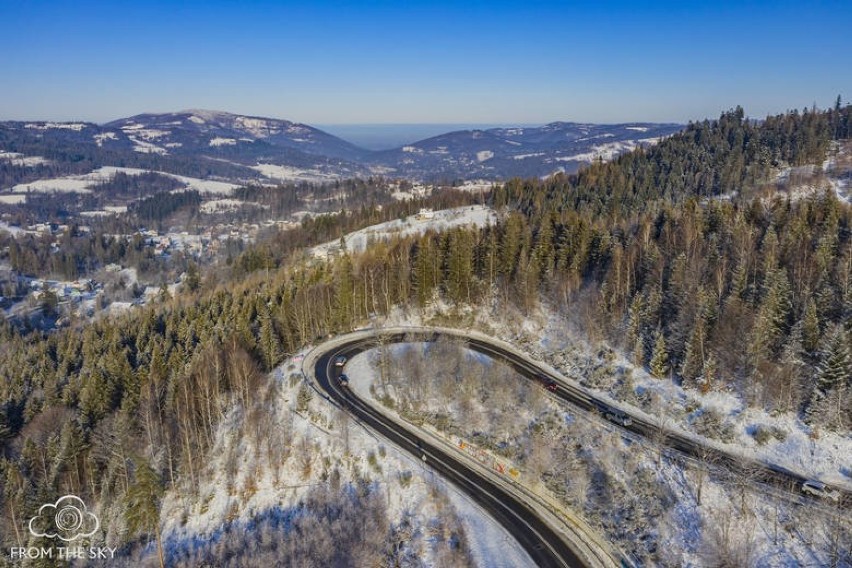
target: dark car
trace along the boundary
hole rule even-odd
[[[348,387],[349,380],[346,374],[342,374],[338,377],[338,381],[340,385],[344,387]]]
[[[605,413],[605,417],[610,421],[625,427],[632,425],[632,420],[630,416],[623,412],[619,410],[613,409],[608,409]]]
[[[342,355],[341,355],[337,357],[336,356],[335,362],[336,363],[334,363],[336,367],[344,367],[347,361],[347,357]]]
[[[543,387],[549,391],[554,392],[558,389],[557,383],[552,379],[542,375],[538,375],[538,381]]]

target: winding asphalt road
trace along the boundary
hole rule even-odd
[[[538,567],[580,567],[618,564],[609,557],[590,564],[588,555],[574,549],[568,540],[542,519],[539,511],[514,496],[505,489],[446,451],[426,439],[399,427],[396,423],[359,398],[349,389],[340,385],[338,378],[342,371],[333,364],[337,356],[343,355],[349,358],[359,353],[376,347],[376,340],[359,338],[339,345],[319,355],[313,369],[317,383],[329,398],[348,411],[370,429],[386,438],[396,446],[422,460],[438,474],[464,492],[507,530],[525,550]],[[432,337],[397,334],[384,338],[389,342],[428,340]]]
[[[521,357],[515,352],[490,341],[474,338],[464,338],[469,348],[511,366],[522,376],[534,380],[538,377],[545,377],[556,383],[555,396],[579,408],[606,416],[610,410],[630,417],[630,424],[618,426],[647,439],[662,441],[665,446],[707,465],[721,467],[749,481],[772,485],[799,495],[804,499],[821,500],[801,493],[800,486],[809,478],[776,464],[762,462],[729,453],[712,446],[704,445],[699,439],[688,436],[681,432],[668,428],[665,422],[650,420],[620,408],[615,408],[609,403],[574,385],[564,382],[561,377],[552,374],[532,362]],[[852,501],[851,493],[840,488],[833,488],[841,496],[837,503],[841,505]]]
[[[349,358],[361,352],[378,347],[376,335],[352,334],[352,340],[343,335],[334,342],[334,347],[325,349],[320,345],[313,372],[318,385],[328,398],[347,410],[372,430],[380,434],[402,449],[422,459],[440,475],[460,488],[506,528],[528,553],[537,566],[590,566],[589,553],[581,553],[576,545],[545,522],[534,507],[524,502],[442,449],[412,431],[402,428],[386,415],[362,400],[339,382],[340,368],[334,365],[335,358],[341,355]],[[664,424],[613,407],[607,402],[549,372],[518,352],[495,341],[449,329],[433,330],[418,328],[412,330],[387,332],[380,335],[384,343],[434,341],[443,336],[465,342],[467,348],[509,365],[524,377],[537,382],[544,380],[551,382],[553,395],[581,409],[606,415],[612,410],[630,417],[630,423],[617,425],[645,438],[665,441],[665,445],[701,462],[721,466],[754,482],[766,483],[797,492],[806,477],[776,465],[763,463],[730,454],[713,447],[702,445],[699,440],[666,428]],[[617,564],[620,559],[598,557],[590,561],[602,564]],[[849,492],[840,490],[841,504],[849,502]]]

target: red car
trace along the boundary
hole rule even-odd
[[[554,392],[557,390],[558,386],[554,380],[550,378],[545,376],[539,375],[538,379],[542,386],[549,391]]]

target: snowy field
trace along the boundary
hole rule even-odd
[[[110,180],[115,174],[120,172],[129,175],[138,175],[147,171],[141,169],[106,166],[97,169],[87,174],[57,178],[38,180],[30,183],[18,184],[12,187],[11,191],[17,193],[49,193],[60,192],[91,193],[91,187]]]
[[[24,156],[23,154],[12,152],[8,152],[0,151],[0,162],[5,162],[14,166],[31,167],[50,164],[51,162],[45,158],[40,156]]]
[[[232,146],[237,144],[236,139],[230,138],[219,137],[215,137],[209,141],[209,146],[213,147],[224,146]]]
[[[241,185],[221,181],[209,180],[158,172],[162,175],[176,179],[186,184],[186,190],[196,190],[203,194],[229,195]]]
[[[14,193],[91,193],[93,187],[101,183],[107,182],[119,172],[132,176],[149,172],[143,169],[109,166],[104,166],[87,174],[57,178],[39,180],[32,182],[14,185],[10,190]],[[185,184],[185,189],[196,190],[201,193],[218,194],[231,194],[234,188],[241,187],[237,184],[212,180],[207,180],[162,172],[155,172],[164,176],[173,178]]]
[[[340,177],[316,170],[296,168],[296,167],[271,164],[259,164],[250,167],[269,179],[284,182],[306,182],[319,183],[332,181]]]
[[[833,142],[828,154],[828,158],[820,165],[812,164],[794,167],[784,167],[777,171],[771,181],[783,190],[782,195],[794,201],[818,195],[825,191],[831,191],[843,202],[852,203],[852,142]]]
[[[611,142],[593,146],[590,151],[569,156],[560,156],[553,159],[556,161],[567,161],[586,162],[591,163],[598,159],[606,161],[610,161],[621,154],[635,150],[637,147],[653,145],[659,142],[660,138],[648,138],[646,139],[634,140]]]
[[[202,203],[199,208],[202,213],[212,214],[212,213],[232,211],[238,210],[247,204],[247,202],[235,199],[225,198],[209,200]],[[257,204],[252,203],[251,206],[257,206]]]
[[[0,194],[0,203],[4,204],[8,204],[12,205],[24,203],[26,202],[27,196],[23,194]]]
[[[435,211],[431,218],[418,218],[414,215],[408,217],[404,220],[396,220],[371,226],[349,234],[345,236],[346,250],[353,252],[362,252],[370,242],[385,240],[395,237],[401,237],[422,234],[430,230],[443,231],[454,227],[469,226],[482,227],[496,222],[496,213],[487,206],[475,205],[439,211]],[[310,249],[310,256],[324,258],[338,250],[340,241],[336,240],[322,244]]]
[[[83,123],[68,123],[46,122],[40,123],[26,123],[25,128],[36,130],[48,130],[53,129],[66,130],[70,130],[78,132],[85,128],[87,125]]]
[[[835,142],[832,147],[831,156],[823,163],[822,168],[828,175],[828,183],[841,201],[852,204],[852,142],[838,143]]]

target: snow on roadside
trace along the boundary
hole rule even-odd
[[[697,495],[700,474],[675,459],[663,459],[658,465],[655,449],[644,445],[634,446],[616,433],[608,441],[637,458],[644,470],[654,472],[663,489],[659,497],[670,506],[666,516],[660,519],[658,549],[661,561],[669,565],[685,565],[692,566],[715,565],[728,553],[736,556],[735,565],[793,566],[801,564],[802,559],[809,558],[818,566],[828,558],[832,536],[831,511],[792,499],[751,488],[743,493],[739,490],[738,479],[715,474],[704,476],[701,486],[702,499],[699,506]],[[601,436],[612,429],[607,422],[591,419],[581,421],[579,440],[592,445],[608,477],[618,479],[627,487],[631,487],[631,477],[625,478],[623,457],[613,459],[612,448],[601,442]],[[346,371],[350,379],[350,387],[364,398],[376,401],[369,388],[373,380],[369,353],[355,356],[347,365]],[[717,397],[719,407],[727,405],[734,411],[738,408],[729,397]],[[395,354],[405,347],[393,344],[389,349]]]
[[[528,555],[503,527],[484,512],[463,493],[450,484],[442,481],[436,476],[430,476],[434,481],[439,483],[444,487],[464,526],[469,545],[479,566],[488,567],[507,567],[534,566]],[[375,398],[370,388],[376,377],[370,361],[371,351],[359,353],[347,362],[345,369],[349,381],[349,387],[361,398],[376,406],[381,404]]]
[[[793,412],[772,414],[761,408],[749,407],[736,395],[730,392],[712,391],[706,394],[677,385],[670,381],[657,379],[648,374],[644,369],[637,367],[622,357],[618,357],[615,364],[631,371],[636,391],[648,390],[660,395],[669,413],[669,426],[696,437],[693,421],[699,411],[687,412],[687,407],[698,403],[698,411],[716,410],[733,428],[734,438],[729,441],[710,440],[716,445],[729,452],[736,453],[766,463],[776,464],[809,477],[852,490],[852,464],[848,461],[852,453],[852,435],[821,430],[817,433]],[[753,434],[758,426],[773,429],[783,436],[783,440],[773,437],[763,445],[757,442]],[[596,393],[610,396],[610,392],[597,389]]]
[[[727,451],[739,453],[760,461],[776,464],[828,483],[852,489],[852,464],[848,461],[852,453],[852,435],[821,430],[818,435],[793,412],[772,414],[762,409],[748,406],[737,396],[729,392],[712,392],[705,394],[677,385],[670,381],[655,379],[643,369],[634,365],[623,356],[617,355],[614,365],[632,371],[633,384],[637,391],[647,390],[660,395],[670,413],[669,426],[695,436],[695,429],[691,421],[695,414],[686,412],[688,406],[697,402],[701,409],[715,409],[732,425],[735,436],[731,442],[725,443],[716,440],[712,441]],[[584,341],[564,332],[568,322],[553,313],[544,316],[545,325],[541,326],[530,320],[533,325],[528,331],[530,337],[537,338],[537,353],[530,353],[535,359],[544,360],[547,352],[557,351],[570,343],[593,356],[594,350]],[[758,444],[752,434],[757,425],[777,428],[785,434],[784,440],[773,438],[763,445]],[[591,388],[599,395],[612,396],[610,391]],[[575,376],[569,369],[566,375]],[[619,400],[620,405],[630,406]]]
[[[409,524],[413,531],[406,546],[426,566],[440,566],[440,548],[446,545],[441,537],[435,538],[433,533],[457,517],[464,531],[464,542],[477,564],[483,567],[514,567],[533,566],[526,554],[502,528],[452,487],[443,482],[414,457],[399,451],[352,420],[347,421],[349,454],[345,450],[340,413],[313,391],[307,411],[297,411],[297,400],[304,383],[296,370],[307,349],[300,354],[274,370],[272,374],[279,390],[271,409],[275,414],[276,433],[290,440],[286,445],[289,456],[270,464],[265,452],[242,434],[246,429],[239,411],[230,411],[220,425],[203,472],[197,500],[191,502],[172,493],[167,495],[162,509],[163,537],[173,544],[202,542],[216,534],[227,520],[246,522],[267,510],[295,507],[315,486],[328,484],[327,477],[331,470],[340,471],[342,486],[364,477],[385,497],[388,518],[393,528]],[[312,455],[310,472],[306,476],[300,455],[302,444],[307,444]],[[229,470],[234,472],[232,479],[227,476]]]
[[[668,415],[666,425],[693,437],[699,437],[692,422],[697,415],[696,411],[688,412],[686,406],[697,404],[699,409],[716,409],[733,428],[734,438],[728,444],[715,439],[709,441],[723,450],[781,466],[827,483],[852,490],[852,433],[838,433],[822,430],[816,433],[793,412],[772,414],[762,409],[749,407],[738,396],[728,392],[712,392],[705,394],[650,376],[643,368],[637,367],[620,354],[616,354],[612,366],[631,373],[635,392],[658,395]],[[454,317],[466,321],[465,327],[477,329],[514,345],[529,356],[569,378],[583,382],[583,365],[589,366],[600,362],[596,354],[599,350],[587,342],[565,317],[543,305],[526,317],[507,305],[494,305],[491,310],[469,310]],[[423,312],[397,310],[388,317],[387,325],[445,325],[450,307],[439,301]],[[614,401],[632,412],[648,415],[645,410],[620,399],[614,389],[598,388],[584,385],[597,395]],[[774,436],[762,446],[752,436],[758,425],[777,429],[785,434],[783,441]]]
[[[448,483],[441,482],[456,512],[460,517],[467,536],[467,543],[471,550],[473,558],[477,565],[486,568],[518,568],[535,565],[530,557],[502,526],[497,523],[466,496]]]

